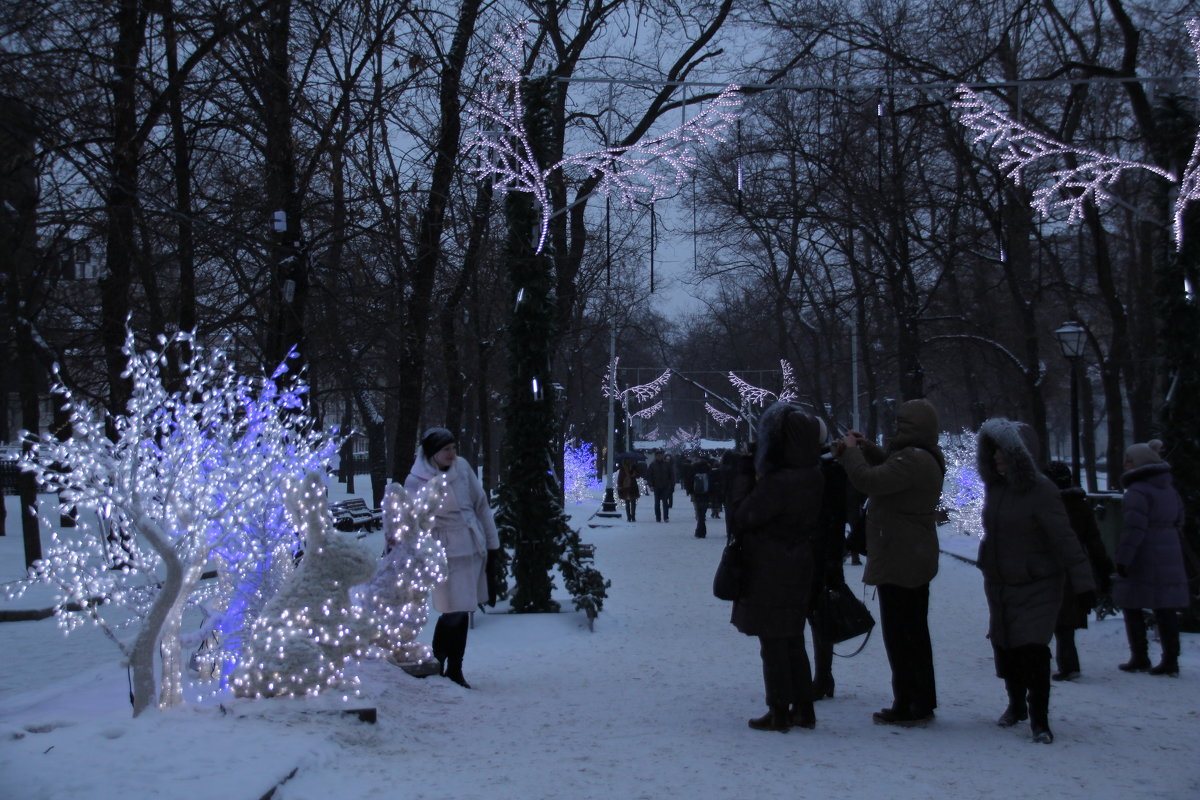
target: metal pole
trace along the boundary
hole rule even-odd
[[[1069,359],[1071,373],[1070,380],[1071,428],[1071,452],[1073,476],[1073,484],[1076,488],[1081,486],[1080,475],[1080,443],[1078,365],[1078,357]]]
[[[857,307],[852,311],[851,320],[851,346],[852,352],[851,356],[852,372],[851,376],[852,406],[852,430],[861,431],[860,420],[859,375],[858,361],[859,357],[858,344],[858,333],[857,328],[858,322]]]
[[[600,514],[604,516],[618,516],[614,493],[613,479],[614,459],[615,398],[610,394],[608,401],[607,424],[605,494]],[[612,372],[609,377],[611,386],[615,391],[616,383],[615,358],[616,338],[616,325],[614,320],[610,327],[610,368]]]

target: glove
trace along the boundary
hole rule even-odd
[[[1097,597],[1095,591],[1090,590],[1082,592],[1077,595],[1077,601],[1081,608],[1089,610],[1095,608],[1097,601]]]
[[[1116,566],[1116,571],[1118,575],[1123,578],[1128,578],[1128,567],[1124,564],[1118,563]]]
[[[501,575],[502,565],[501,549],[496,549],[488,550],[485,570],[488,598],[487,603],[488,607],[495,607],[501,588],[502,579]]]

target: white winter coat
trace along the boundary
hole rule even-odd
[[[458,457],[446,472],[448,488],[444,499],[436,514],[434,533],[445,548],[448,568],[447,579],[433,589],[433,607],[441,613],[473,611],[488,598],[485,570],[487,551],[500,547],[492,510],[481,482],[463,457]],[[412,468],[404,483],[405,489],[414,494],[440,471],[418,448]]]

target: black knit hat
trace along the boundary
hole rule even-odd
[[[424,456],[428,459],[448,445],[456,442],[456,438],[451,431],[443,427],[434,427],[427,430],[424,434],[421,440],[421,446]]]

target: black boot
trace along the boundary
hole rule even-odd
[[[1180,650],[1179,627],[1179,619],[1174,609],[1155,611],[1163,653],[1161,663],[1147,671],[1152,675],[1158,675],[1179,676],[1178,658]]]
[[[1147,653],[1147,636],[1145,615],[1142,609],[1124,609],[1122,610],[1131,656],[1129,661],[1118,666],[1120,670],[1127,672],[1144,672],[1150,669],[1151,665]]]
[[[812,729],[816,727],[815,711],[811,699],[810,701],[793,703],[790,712],[790,722],[792,726],[807,729]]]
[[[1048,710],[1050,691],[1050,659],[1049,648],[1045,646],[1028,645],[1021,647],[1025,681],[1029,687],[1028,706],[1033,743],[1053,743],[1053,735],[1048,726]]]
[[[471,688],[463,676],[462,668],[469,626],[469,612],[457,612],[439,617],[439,623],[448,616],[454,618],[448,625],[446,633],[446,657],[445,668],[442,674],[454,682],[467,689]]]
[[[445,675],[445,665],[447,657],[447,645],[449,636],[448,632],[450,627],[446,620],[446,615],[444,614],[438,617],[434,630],[431,648],[434,657],[439,663],[438,676]]]
[[[791,728],[791,715],[789,710],[785,705],[771,708],[764,716],[748,720],[749,727],[756,730],[786,732]]]

